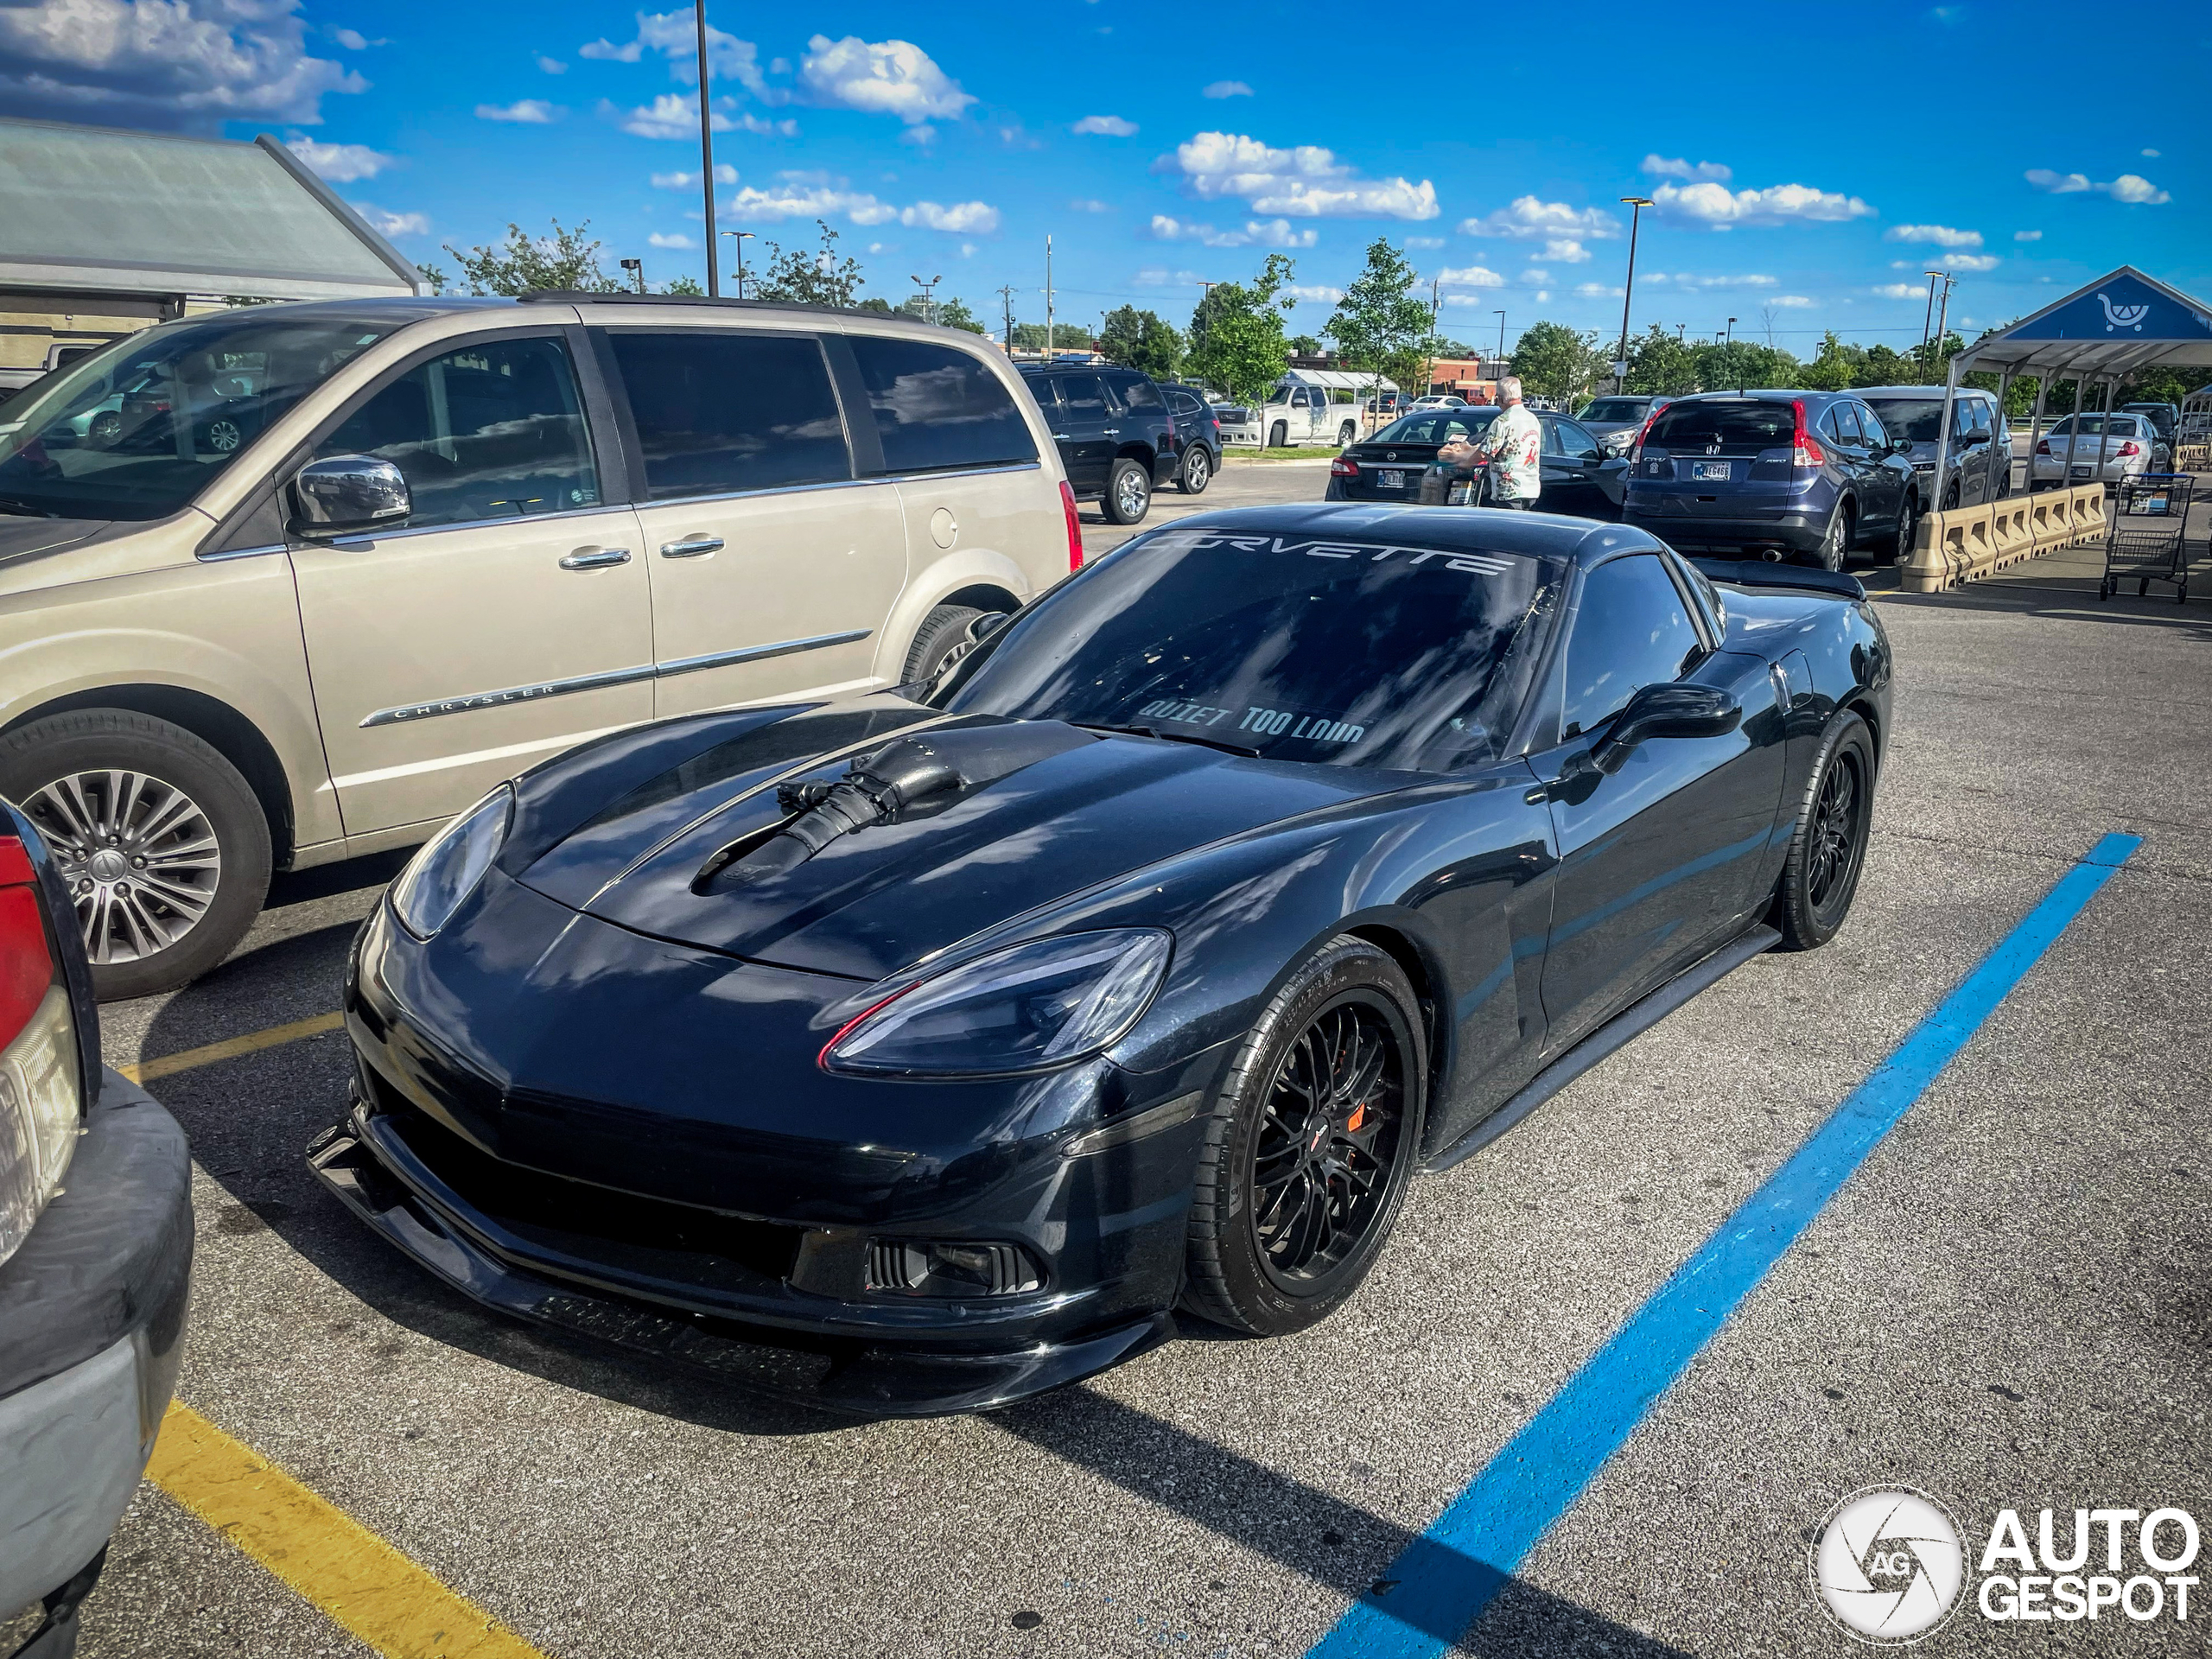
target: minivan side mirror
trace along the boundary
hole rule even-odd
[[[1723,735],[1737,728],[1742,719],[1742,706],[1723,690],[1706,686],[1664,683],[1642,687],[1633,694],[1610,732],[1592,753],[1592,760],[1601,772],[1617,772],[1631,749],[1643,741],[1661,738],[1697,738]]]
[[[290,528],[305,539],[320,540],[404,525],[411,512],[411,493],[404,476],[392,462],[373,457],[347,454],[311,461],[296,474],[292,486],[295,510]]]

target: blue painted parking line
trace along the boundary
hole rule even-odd
[[[1307,1659],[1410,1659],[1448,1650],[1473,1623],[1547,1529],[1566,1511],[1710,1338],[2139,844],[2139,836],[2105,836],[1790,1157],[1566,1383],[1311,1651]]]

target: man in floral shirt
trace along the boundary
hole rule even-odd
[[[1438,461],[1456,468],[1482,464],[1488,471],[1487,504],[1495,507],[1527,510],[1535,507],[1541,490],[1541,423],[1523,404],[1522,382],[1508,375],[1497,383],[1501,411],[1481,435],[1479,443],[1459,439],[1439,450]]]

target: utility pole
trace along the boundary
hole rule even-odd
[[[1938,271],[1931,270],[1923,272],[1929,281],[1929,291],[1924,310],[1923,339],[1921,344],[1921,365],[1924,372],[1928,359],[1928,347],[1934,319],[1936,285],[1943,274]]]
[[[1637,238],[1642,207],[1654,205],[1652,199],[1637,196],[1627,196],[1619,199],[1622,204],[1632,206],[1631,233],[1624,296],[1624,308],[1618,353],[1616,361],[1616,395],[1624,392]]]
[[[1014,345],[1013,338],[1014,322],[1011,308],[1011,296],[1016,289],[1010,284],[1001,288],[1004,321],[1003,346],[1009,359],[1012,359]]]
[[[933,288],[943,280],[940,273],[925,282],[916,275],[909,277],[922,291],[925,305],[924,321],[933,322]]]
[[[1506,375],[1504,346],[1506,327],[1506,313],[1503,308],[1495,312],[1499,320],[1498,329],[1498,345],[1495,360],[1497,371],[1496,379],[1501,379]]]
[[[1933,358],[1942,358],[1943,350],[1943,342],[1947,334],[1948,298],[1955,279],[1948,274],[1943,276],[1943,284],[1940,299],[1936,334],[1933,340],[1934,348]]]
[[[715,171],[712,151],[708,27],[704,0],[695,0],[701,135],[702,171],[707,257],[708,296],[719,298],[718,240],[715,224]]]
[[[1052,279],[1052,238],[1048,232],[1046,242],[1046,338],[1045,350],[1045,362],[1049,365],[1053,359],[1053,339],[1054,320]]]

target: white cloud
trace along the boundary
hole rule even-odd
[[[2047,168],[2034,168],[2024,172],[2024,178],[2035,188],[2050,194],[2066,194],[2085,192],[2091,188],[2091,182],[2086,175],[2079,173],[2060,174]]]
[[[313,124],[321,120],[320,99],[327,92],[359,93],[370,84],[352,69],[308,54],[298,0],[11,0],[0,6],[0,107],[10,116],[214,134],[225,122],[260,120]]]
[[[1618,226],[1612,216],[1598,208],[1577,209],[1565,203],[1548,203],[1532,194],[1516,199],[1510,206],[1484,217],[1464,219],[1457,228],[1464,234],[1522,239],[1545,239],[1555,245],[1579,246],[1580,238],[1605,239],[1618,236]],[[1573,255],[1554,252],[1548,247],[1543,257],[1573,263]]]
[[[2157,205],[2171,200],[2170,194],[2138,175],[2124,174],[2111,181],[2094,182],[2080,172],[2061,174],[2049,168],[2033,168],[2024,174],[2024,180],[2037,190],[2049,194],[2075,194],[2093,191],[2107,194],[2114,200],[2133,205]]]
[[[1000,211],[977,200],[946,206],[924,200],[899,211],[898,217],[901,225],[923,227],[951,233],[988,233],[998,230],[1001,221]]]
[[[871,226],[896,221],[899,216],[898,208],[868,193],[857,193],[840,187],[789,179],[767,189],[747,186],[729,200],[729,211],[744,218],[773,219],[797,217],[823,218],[840,215],[856,224]]]
[[[1732,179],[1732,170],[1726,165],[1707,162],[1692,164],[1685,159],[1666,159],[1655,153],[1647,154],[1642,164],[1642,170],[1649,176],[1675,178],[1692,182],[1726,182]]]
[[[696,142],[699,123],[697,94],[661,93],[649,105],[624,112],[607,102],[601,105],[601,114],[617,120],[624,132],[652,139]],[[798,131],[797,121],[787,118],[772,121],[749,112],[733,118],[716,109],[711,117],[714,131],[741,130],[761,136],[794,137]]]
[[[655,188],[683,189],[697,188],[701,181],[701,175],[696,171],[677,171],[666,173],[652,173],[650,182]],[[739,178],[738,169],[730,164],[717,162],[715,168],[715,180],[717,184],[735,184]]]
[[[2156,159],[2160,157],[2162,153],[2159,149],[2153,148],[2145,148],[2139,152],[2143,157]]]
[[[1409,250],[1433,250],[1446,246],[1446,238],[1439,237],[1409,236],[1404,238],[1404,246]]]
[[[2013,240],[2017,243],[2033,243],[2042,239],[2044,233],[2041,230],[2026,230],[2013,232]]]
[[[1494,308],[1489,307],[1488,296],[1484,295],[1467,294],[1448,294],[1442,296],[1442,304],[1446,307]]]
[[[1923,297],[1927,290],[1920,285],[1904,283],[1896,283],[1875,287],[1869,291],[1878,296],[1900,300]]]
[[[1201,91],[1204,97],[1212,99],[1224,99],[1235,97],[1254,97],[1253,89],[1244,81],[1231,79],[1223,79],[1210,84]]]
[[[1150,266],[1141,269],[1133,275],[1132,281],[1135,285],[1149,287],[1196,285],[1202,282],[1201,273],[1188,270],[1179,270],[1171,273],[1164,267]]]
[[[1586,262],[1592,257],[1579,240],[1569,238],[1551,238],[1547,241],[1540,257],[1561,263],[1573,264]]]
[[[366,49],[372,43],[356,29],[343,27],[332,29],[332,37],[341,47],[348,50],[358,51]],[[2149,155],[2157,152],[2145,152]]]
[[[1186,140],[1162,166],[1180,171],[1192,192],[1203,199],[1240,198],[1257,213],[1305,217],[1335,215],[1385,216],[1411,219],[1433,219],[1439,212],[1433,184],[1425,179],[1417,185],[1403,177],[1366,181],[1321,146],[1277,149],[1245,136],[1208,130]]]
[[[2001,262],[1998,256],[1981,254],[1949,253],[1943,256],[1936,264],[1944,270],[1973,272],[1984,272],[1995,269]]]
[[[924,123],[906,127],[899,136],[899,142],[918,147],[926,146],[933,143],[937,136],[937,129],[930,124]]]
[[[1299,284],[1287,287],[1283,292],[1300,301],[1322,302],[1335,304],[1344,298],[1343,289],[1323,284]]]
[[[1497,272],[1478,265],[1458,268],[1447,267],[1437,274],[1436,281],[1444,288],[1474,288],[1492,289],[1506,286],[1505,279]]]
[[[321,178],[335,182],[347,182],[372,178],[397,159],[365,145],[327,143],[296,135],[286,140],[286,148]]]
[[[1522,285],[1539,285],[1548,283],[1552,279],[1552,273],[1546,269],[1532,266],[1522,271],[1518,279]]]
[[[1884,240],[1919,243],[1955,249],[1980,249],[1985,245],[1982,234],[1976,231],[1955,229],[1940,225],[1919,225],[1900,224],[1885,232]]]
[[[689,9],[666,13],[637,13],[637,37],[619,46],[602,37],[579,48],[580,57],[634,64],[650,49],[669,63],[673,77],[695,87],[698,81],[696,15]],[[716,81],[734,81],[768,101],[780,101],[786,94],[767,86],[760,67],[756,46],[709,25],[707,35],[710,67]]]
[[[1793,183],[1758,189],[1732,191],[1720,183],[1707,181],[1682,185],[1663,184],[1655,187],[1653,195],[1658,208],[1672,216],[1701,223],[1720,232],[1739,226],[1770,226],[1808,222],[1838,222],[1872,215],[1876,210],[1859,198]]]
[[[602,37],[578,48],[579,55],[588,60],[615,61],[628,63],[638,62],[642,54],[642,43],[634,40],[619,46]]]
[[[1624,289],[1593,283],[1585,283],[1577,286],[1573,291],[1581,297],[1624,297]]]
[[[1093,198],[1077,198],[1070,200],[1069,207],[1077,211],[1095,213],[1111,212],[1109,203]]]
[[[495,122],[525,124],[549,124],[558,119],[566,111],[545,100],[525,99],[506,106],[481,104],[475,106],[475,114],[480,118]]]
[[[664,233],[656,232],[650,234],[647,239],[650,246],[665,250],[696,250],[698,245],[692,237],[683,233]]]
[[[385,237],[428,234],[430,227],[427,216],[420,212],[406,213],[391,212],[365,203],[350,204],[372,227]]]
[[[2125,173],[2107,184],[2098,184],[2095,188],[2109,194],[2114,200],[2132,204],[2155,205],[2165,203],[2171,200],[2170,193],[2155,186],[2139,175]]]
[[[1178,219],[1168,215],[1154,215],[1148,232],[1159,240],[1197,240],[1210,247],[1226,248],[1254,246],[1282,249],[1313,247],[1319,238],[1314,229],[1294,230],[1287,219],[1248,220],[1243,230],[1220,231],[1211,224]]]
[[[1800,308],[1812,307],[1815,302],[1811,297],[1796,295],[1783,295],[1777,297],[1770,302],[1782,308]]]
[[[959,248],[959,253],[963,258],[971,257],[977,251],[977,245],[971,243],[962,243]]]
[[[545,54],[537,54],[535,60],[537,66],[543,73],[555,75],[565,74],[569,67],[565,61]]]
[[[816,34],[799,67],[800,79],[820,102],[837,106],[894,116],[911,124],[931,118],[957,119],[966,106],[977,101],[944,73],[928,54],[910,42],[894,40],[872,44],[850,35],[836,41]]]
[[[1076,134],[1125,137],[1135,135],[1139,130],[1138,124],[1116,115],[1095,115],[1084,118],[1074,124],[1071,130]]]

